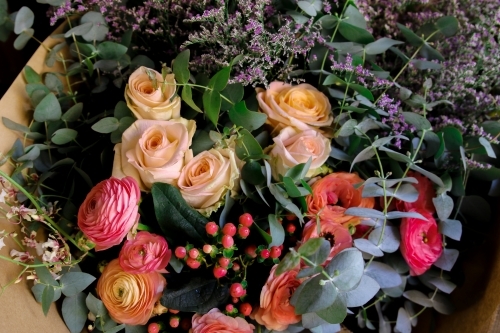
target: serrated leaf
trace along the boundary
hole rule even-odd
[[[66,297],[63,301],[61,312],[66,325],[71,333],[80,333],[85,325],[87,318],[88,310],[86,304],[86,295],[80,292],[76,294],[71,297]],[[62,276],[66,276],[68,273]]]

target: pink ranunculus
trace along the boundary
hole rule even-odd
[[[123,239],[139,220],[138,206],[141,196],[138,184],[132,177],[126,177],[122,179],[112,177],[97,184],[90,192],[79,209],[78,216],[78,226],[85,236],[91,241],[96,244],[96,251],[104,250],[116,245],[120,244]]]
[[[442,254],[442,237],[438,230],[437,224],[431,213],[422,209],[411,209],[410,212],[418,212],[427,219],[427,221],[415,218],[403,218],[400,228],[401,238],[400,249],[403,256],[410,268],[410,275],[415,276],[425,273],[431,266]]]
[[[255,328],[254,325],[250,324],[244,319],[240,317],[236,317],[234,318],[221,313],[219,309],[215,308],[203,315],[195,314],[192,318],[192,327],[189,332],[192,333],[252,333]]]
[[[432,200],[436,195],[433,185],[432,181],[428,179],[428,178],[417,172],[410,171],[408,173],[408,177],[413,177],[417,179],[418,183],[414,185],[419,193],[417,201],[411,203],[402,201],[397,201],[396,204],[397,209],[401,211],[408,211],[412,209],[424,210],[433,213],[435,212],[435,208]]]
[[[167,273],[166,269],[165,269],[171,258],[171,251],[168,247],[167,241],[161,236],[144,231],[138,232],[135,238],[125,241],[119,255],[120,264],[124,271],[135,274],[152,272],[156,271],[162,273]]]
[[[350,233],[348,229],[343,225],[327,219],[320,220],[320,232],[318,235],[318,227],[315,219],[309,221],[304,227],[302,234],[302,244],[311,238],[322,237],[329,241],[331,245],[331,249],[328,258],[327,263],[337,254],[344,249],[352,247],[352,238]]]

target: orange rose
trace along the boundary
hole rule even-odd
[[[359,224],[362,218],[343,214],[348,208],[353,207],[374,208],[374,198],[362,198],[361,194],[363,187],[354,188],[354,184],[362,183],[363,181],[357,174],[341,172],[339,173],[333,173],[315,182],[312,186],[313,195],[308,195],[306,199],[309,215],[319,215],[320,219],[325,220],[329,220],[335,223],[340,223],[346,225],[355,225]]]
[[[318,228],[315,218],[307,223],[304,227],[302,234],[302,244],[311,238],[315,238],[322,237],[329,241],[331,245],[331,249],[330,254],[327,261],[328,262],[338,253],[344,249],[352,247],[352,239],[351,235],[346,227],[341,224],[334,222],[330,220],[320,220],[320,232],[318,235]]]
[[[301,282],[296,278],[299,268],[285,272],[277,277],[275,274],[277,264],[272,269],[269,277],[261,292],[260,299],[260,306],[252,313],[251,317],[256,320],[259,324],[263,325],[269,330],[283,331],[291,324],[298,323],[301,319],[301,315],[295,314],[295,307],[290,304],[290,299],[296,289],[297,289]]]
[[[238,317],[234,318],[221,313],[219,309],[215,308],[204,315],[196,314],[192,317],[192,327],[189,333],[253,333],[254,325],[247,323],[245,319]]]
[[[123,323],[129,325],[145,325],[152,315],[155,304],[160,298],[166,285],[166,280],[160,273],[156,272],[133,274],[125,272],[121,267],[118,259],[113,259],[106,267],[98,281],[97,286],[97,293],[108,311],[112,319],[118,323]]]
[[[283,127],[292,126],[302,131],[310,129],[317,130],[322,127],[326,127],[331,125],[333,121],[333,116],[330,103],[326,95],[319,91],[314,87],[308,84],[301,84],[294,86],[280,82],[272,82],[267,90],[261,89],[257,89],[257,99],[259,104],[260,110],[268,116],[267,122],[274,128],[274,132],[278,133]]]

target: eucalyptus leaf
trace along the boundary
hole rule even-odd
[[[97,317],[102,317],[106,315],[107,311],[102,301],[97,298],[90,293],[89,293],[85,301],[86,305],[90,312],[96,316]]]
[[[77,121],[81,115],[81,114],[83,110],[83,102],[82,104],[81,102],[74,105],[69,109],[61,116],[61,120],[68,122],[70,122]]]
[[[447,195],[446,193],[442,193],[442,194],[432,199],[435,208],[439,218],[441,221],[445,221],[451,214],[453,210],[454,204],[452,198]]]
[[[404,42],[399,41],[384,37],[379,39],[374,42],[370,43],[365,46],[365,50],[366,54],[373,55],[380,54],[384,52],[395,45],[404,44]]]
[[[343,291],[348,291],[354,289],[359,282],[363,274],[364,264],[361,252],[357,249],[353,248],[349,248],[342,251],[335,256],[326,267],[325,269],[332,278],[334,285],[339,289]]]
[[[118,129],[120,124],[119,120],[117,118],[111,117],[105,117],[100,120],[91,127],[93,130],[99,133],[110,133]]]
[[[450,271],[453,267],[457,259],[458,259],[459,251],[455,249],[451,249],[445,248],[442,253],[440,257],[438,259],[434,264],[436,266],[446,271]]]
[[[448,296],[440,293],[436,293],[433,297],[432,301],[434,309],[438,312],[442,314],[448,315],[454,312],[454,307],[451,301]]]
[[[444,235],[452,239],[459,241],[461,237],[462,233],[462,225],[460,221],[456,220],[446,219],[447,220],[442,220],[439,224],[439,232]]]
[[[384,227],[378,227],[372,230],[368,237],[369,241],[379,248],[383,251],[389,253],[393,253],[399,249],[400,241],[400,236],[399,231],[396,227],[390,226],[386,226]]]
[[[321,281],[325,279],[324,275],[320,274],[303,282],[296,290],[290,299],[290,303],[295,306],[295,313],[300,315],[305,313],[318,311],[326,308],[333,304],[334,301],[337,296],[338,292],[335,286],[330,281],[321,285]]]
[[[403,296],[413,302],[425,307],[433,307],[432,301],[426,295],[421,292],[417,290],[409,290],[405,292],[404,292]]]
[[[245,100],[240,102],[236,103],[233,107],[229,109],[229,116],[231,120],[235,125],[244,127],[246,129],[250,132],[259,128],[265,123],[267,119],[267,115],[261,112],[256,112],[248,110],[245,104]]]
[[[441,291],[446,293],[449,294],[456,288],[456,284],[450,281],[446,280],[442,278],[437,277],[429,280],[428,282],[437,288]]]
[[[357,163],[370,159],[374,156],[376,152],[372,146],[369,146],[365,148],[360,152],[359,152],[353,160],[352,159],[350,171],[352,170],[353,166]]]
[[[278,246],[282,245],[285,239],[285,232],[283,227],[281,223],[279,223],[279,222],[274,214],[270,214],[268,217],[270,232],[272,238],[272,242],[268,245],[271,247],[274,246]]]
[[[396,321],[395,332],[404,333],[411,333],[412,328],[411,323],[410,317],[406,310],[402,307],[398,310],[397,320]]]
[[[62,293],[66,296],[74,296],[81,292],[86,288],[94,281],[95,281],[95,277],[87,273],[79,272],[69,272],[61,276],[60,283]]]
[[[379,247],[368,240],[363,238],[359,238],[354,240],[354,246],[357,248],[361,251],[367,253],[376,257],[380,257],[384,255],[382,251]]]
[[[372,261],[369,266],[365,270],[365,274],[369,276],[375,280],[379,284],[381,288],[390,288],[395,287],[401,284],[402,280],[398,272],[388,265],[384,263],[376,261]]]
[[[374,297],[380,289],[379,284],[372,278],[367,275],[363,275],[358,285],[354,289],[343,294],[346,300],[347,307],[356,307],[365,305],[368,301]]]
[[[59,102],[56,97],[53,93],[49,93],[46,97],[43,98],[41,102],[37,106],[33,116],[35,121],[39,122],[52,121],[56,121],[60,119],[62,114],[61,109]]]
[[[64,320],[66,325],[71,333],[80,333],[85,325],[87,318],[88,310],[86,304],[86,295],[81,292],[70,297],[66,297],[63,302],[61,310],[62,314]],[[67,275],[72,273],[66,273],[63,277]]]
[[[25,47],[29,40],[33,37],[34,33],[34,30],[30,28],[31,29],[27,29],[21,32],[15,40],[13,46],[16,50],[21,50]]]
[[[14,33],[19,35],[20,34],[25,31],[31,28],[34,22],[34,15],[33,11],[29,8],[23,5],[17,13],[14,24]]]
[[[77,137],[78,133],[76,130],[67,128],[62,128],[57,130],[52,134],[51,140],[54,144],[61,145],[68,143],[72,141]]]

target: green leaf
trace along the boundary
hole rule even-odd
[[[272,237],[256,223],[254,223],[253,226],[257,229],[259,233],[262,237],[266,243],[266,244],[270,244],[272,241]]]
[[[259,128],[264,125],[267,119],[267,115],[263,113],[259,112],[251,111],[247,109],[245,101],[240,101],[233,106],[229,110],[229,118],[235,125],[244,127],[246,129],[251,132]]]
[[[62,314],[64,320],[66,325],[71,333],[80,333],[82,330],[87,320],[88,310],[86,304],[86,295],[81,292],[70,297],[66,297],[63,302],[61,310]],[[72,273],[66,273],[63,277],[67,275]]]
[[[132,125],[136,120],[136,118],[132,117],[122,117],[119,121],[119,126],[118,130],[121,134],[122,133]]]
[[[254,185],[258,185],[262,184],[266,181],[266,177],[263,175],[260,163],[256,161],[248,161],[243,167],[241,171],[241,175],[244,180],[248,183]]]
[[[278,276],[285,272],[295,268],[296,267],[300,264],[300,257],[294,252],[288,252],[283,259],[279,263],[275,272],[276,276]]]
[[[36,283],[31,289],[33,294],[37,302],[42,303],[42,298],[43,292],[45,289],[46,285],[41,283]],[[58,288],[54,288],[54,296],[52,300],[52,302],[54,302],[58,300],[61,296],[61,290]]]
[[[42,83],[40,75],[29,66],[25,66],[24,69],[24,75],[27,82],[28,83]]]
[[[208,87],[214,90],[215,91],[220,92],[226,88],[229,79],[231,68],[229,67],[224,67],[219,71],[209,80]]]
[[[309,17],[307,17],[303,15],[296,11],[286,11],[287,15],[291,16],[297,24],[304,24],[309,21]]]
[[[231,109],[234,105],[235,104],[241,101],[242,101],[244,94],[244,89],[242,84],[240,83],[231,83],[233,84],[228,84],[221,93],[221,95],[225,97],[231,101],[231,103],[230,103],[223,98],[221,107],[223,110],[227,110]]]
[[[15,122],[5,117],[2,117],[2,122],[4,125],[6,127],[12,130],[22,132],[20,133],[26,134],[30,133],[30,129],[28,127],[21,124]]]
[[[161,229],[167,235],[186,235],[188,239],[202,242],[206,239],[205,224],[209,221],[198,212],[189,206],[182,197],[178,189],[168,184],[162,183],[154,183],[151,190],[155,210],[155,214]]]
[[[312,162],[312,158],[309,158],[307,162],[305,163],[301,163],[291,168],[285,173],[285,177],[289,177],[294,181],[292,182],[296,183],[304,179],[309,169]]]
[[[54,144],[61,145],[68,143],[72,141],[77,137],[78,133],[77,131],[72,129],[66,128],[62,128],[57,130],[52,134],[51,140]]]
[[[190,74],[188,66],[189,66],[190,51],[191,50],[187,49],[178,54],[173,63],[173,72],[175,76],[176,81],[181,84],[185,84],[189,81]]]
[[[81,272],[69,272],[61,276],[60,283],[62,289],[62,293],[66,296],[74,296],[81,292],[91,284],[95,279],[95,277],[89,274]]]
[[[351,5],[349,5],[345,11],[343,16],[347,18],[344,21],[350,24],[359,28],[364,29],[366,30],[367,26],[367,24],[364,17],[355,6]]]
[[[338,22],[338,18],[332,15],[325,15],[321,17],[317,22],[321,23],[322,28],[327,29],[332,29],[336,26]],[[307,21],[303,22],[304,23],[308,22]]]
[[[319,238],[323,240],[322,241],[320,246],[318,250],[317,250],[311,255],[306,256],[308,260],[312,262],[317,265],[322,265],[327,259],[330,253],[331,249],[331,245],[329,241],[323,238]]]
[[[102,301],[97,298],[90,293],[89,293],[85,301],[86,305],[90,312],[96,316],[97,317],[101,317],[105,316],[106,313],[107,315],[107,311]]]
[[[274,246],[278,246],[282,245],[285,239],[285,232],[283,227],[281,223],[279,222],[274,214],[270,214],[269,216],[268,214],[268,219],[271,237],[272,237],[272,241],[269,245],[270,247]]]
[[[127,51],[129,49],[125,46],[121,44],[113,42],[107,41],[100,43],[97,48],[98,53],[101,58],[107,60],[119,60]]]
[[[65,38],[71,38],[73,34],[74,35],[77,36],[81,36],[86,34],[89,33],[93,26],[93,24],[92,22],[88,22],[74,27],[67,31],[64,35]]]
[[[218,123],[219,113],[221,105],[221,97],[219,92],[212,90],[205,90],[202,97],[204,110],[206,115],[211,122],[212,122],[216,127]]]
[[[421,49],[419,53],[428,60],[437,60],[442,61],[446,60],[444,58],[440,53],[440,52],[433,48],[427,43],[425,43],[423,47]]]
[[[308,15],[312,17],[314,17],[317,15],[317,11],[321,10],[322,9],[317,10],[317,5],[314,5],[314,3],[321,3],[321,1],[317,0],[313,0],[311,1],[298,1],[297,4],[299,7],[301,9]]]
[[[44,313],[45,316],[47,316],[48,312],[53,301],[54,295],[54,287],[50,285],[46,285],[42,294],[42,309]]]
[[[340,22],[338,30],[341,35],[348,40],[357,43],[363,44],[367,44],[371,43],[375,41],[374,37],[366,30],[342,21]]]
[[[370,90],[366,88],[363,86],[356,84],[350,84],[349,87],[360,94],[361,95],[368,99],[370,101],[374,101],[374,97]]]
[[[422,60],[414,59],[410,61],[414,67],[420,70],[425,70],[429,69],[434,70],[438,70],[442,68],[442,64],[441,66],[440,64],[435,62]]]
[[[61,109],[59,102],[56,97],[53,93],[49,93],[46,97],[44,97],[40,103],[36,106],[33,117],[35,121],[40,122],[51,121],[55,121],[60,119],[62,114]]]
[[[96,41],[100,41],[104,40],[109,30],[106,24],[106,22],[103,16],[100,12],[91,11],[83,15],[80,21],[80,24],[84,24],[90,22],[94,23],[89,32],[81,36],[86,41],[91,42]]]
[[[117,119],[113,117],[106,117],[100,120],[91,127],[93,130],[99,133],[110,133],[118,129],[120,124],[118,119]]]
[[[81,115],[83,110],[83,102],[82,104],[81,102],[74,105],[69,109],[62,115],[61,120],[68,122],[72,122],[78,120],[78,119]]]
[[[299,189],[295,184],[291,177],[284,177],[283,180],[284,185],[287,193],[290,197],[297,198],[305,196]]]
[[[114,109],[114,114],[113,112],[114,117],[120,120],[121,118],[128,117],[133,117],[133,115],[132,111],[128,108],[127,104],[123,101],[119,101],[116,105]]]
[[[305,281],[298,287],[290,299],[290,303],[295,306],[295,313],[300,315],[305,313],[314,312],[325,309],[333,304],[338,294],[338,292],[334,285],[330,281],[321,285],[321,280],[325,280],[325,276],[319,274]]]
[[[20,34],[24,31],[32,27],[32,26],[34,22],[34,15],[33,11],[29,8],[23,5],[17,13],[14,24],[14,33],[19,35]]]
[[[37,266],[39,267],[35,267],[35,271],[37,275],[37,276],[43,284],[52,286],[56,287],[60,287],[58,283],[53,277],[49,270],[44,266]],[[39,265],[43,263],[38,259],[34,259],[34,263],[38,265]]]
[[[21,50],[25,47],[28,42],[32,37],[34,34],[34,30],[30,28],[22,32],[15,40],[13,45],[16,50]]]
[[[478,141],[484,147],[486,151],[488,156],[492,158],[496,158],[496,154],[491,144],[486,138],[482,137],[480,137]]]
[[[237,157],[241,160],[246,161],[252,159],[259,159],[263,157],[263,152],[262,148],[257,141],[249,131],[245,129],[239,131],[240,136],[236,140],[236,146],[235,150]]]
[[[355,128],[358,124],[358,123],[356,119],[350,119],[345,122],[335,134],[336,137],[348,137],[354,133]]]
[[[377,40],[376,41],[366,45],[365,50],[366,54],[373,55],[380,54],[386,51],[395,45],[404,44],[403,42],[384,37]]]
[[[436,25],[440,32],[447,37],[450,37],[454,35],[458,32],[459,27],[459,23],[457,19],[455,17],[451,16],[444,16],[440,18],[436,21]]]
[[[400,29],[403,35],[408,41],[413,46],[417,47],[421,46],[424,42],[421,38],[412,31],[403,25],[398,23],[397,24],[398,28]]]
[[[323,85],[330,85],[334,84],[338,86],[345,86],[348,84],[344,80],[333,74],[329,74],[325,79],[323,83]]]
[[[324,239],[322,238],[311,238],[308,240],[299,247],[298,252],[301,256],[309,257],[314,255],[317,251],[319,251],[323,243]]]
[[[347,314],[347,309],[343,294],[339,294],[335,299],[332,305],[324,309],[317,312],[316,314],[321,318],[331,324],[337,324],[343,322]]]
[[[459,152],[460,147],[464,146],[463,145],[463,138],[461,133],[457,128],[450,126],[441,129],[440,133],[441,132],[443,133],[443,137],[447,150],[455,154]]]
[[[218,281],[214,279],[209,279],[201,277],[194,277],[187,283],[178,289],[170,288],[165,288],[160,301],[163,306],[185,312],[190,312],[205,313],[214,308],[224,303],[228,299],[229,295],[227,285],[219,285]]]
[[[421,115],[414,112],[403,112],[403,115],[406,123],[408,123],[414,126],[418,130],[431,130],[432,127],[430,123],[426,118]]]
[[[192,98],[192,90],[191,86],[187,85],[185,85],[182,89],[181,97],[184,102],[194,110],[198,112],[203,113],[203,112],[195,103]]]
[[[364,263],[361,252],[357,249],[353,248],[349,248],[337,254],[326,267],[326,270],[331,277],[336,287],[343,291],[352,290],[359,282],[363,274],[364,268]]]

